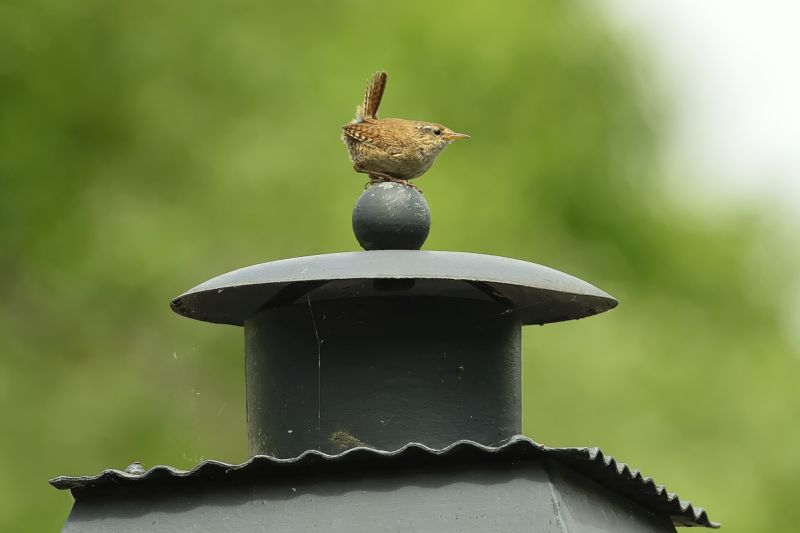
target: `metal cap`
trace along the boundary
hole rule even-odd
[[[523,324],[541,324],[582,318],[610,310],[617,305],[616,299],[585,281],[541,265],[503,257],[461,252],[402,250],[378,250],[363,252],[349,252],[293,258],[260,264],[229,272],[199,285],[173,300],[170,307],[179,314],[194,319],[215,323],[241,325],[259,311],[307,298],[313,301],[352,298],[420,296],[437,296],[501,302],[514,309]]]

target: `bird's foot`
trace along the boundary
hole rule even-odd
[[[366,189],[370,186],[378,183],[382,183],[386,182],[402,184],[403,185],[411,188],[422,194],[422,190],[418,187],[410,182],[410,181],[398,178],[386,174],[378,173],[369,173],[370,180],[366,183],[364,188]]]

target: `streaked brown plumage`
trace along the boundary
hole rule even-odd
[[[387,74],[382,71],[375,73],[367,84],[363,103],[358,107],[354,121],[343,126],[342,138],[347,147],[356,172],[368,174],[371,182],[382,181],[400,181],[412,186],[408,181],[421,175],[429,169],[438,155],[454,140],[469,137],[468,135],[457,133],[440,124],[420,121],[393,118],[379,119],[377,113],[386,85]]]

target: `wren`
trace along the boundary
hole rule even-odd
[[[347,147],[356,172],[368,174],[370,180],[369,184],[385,181],[398,182],[416,188],[407,181],[420,176],[431,167],[436,158],[452,141],[470,137],[465,134],[455,132],[440,124],[414,120],[391,118],[378,119],[377,112],[385,89],[387,78],[386,72],[381,71],[374,73],[367,84],[363,103],[358,106],[354,120],[342,127],[343,131],[342,138]]]

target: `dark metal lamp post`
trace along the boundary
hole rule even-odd
[[[614,298],[581,280],[542,266],[505,258],[468,253],[419,251],[430,227],[430,213],[422,195],[400,184],[378,184],[364,192],[353,213],[354,232],[366,251],[296,258],[244,268],[209,280],[173,300],[172,308],[181,315],[210,322],[244,326],[246,351],[247,415],[251,460],[236,466],[207,460],[188,473],[160,465],[150,469],[108,470],[92,477],[59,477],[50,482],[58,488],[71,490],[76,502],[63,531],[199,531],[368,532],[413,531],[669,532],[677,525],[716,527],[703,511],[683,502],[649,479],[591,448],[548,448],[521,436],[521,326],[583,318],[615,307]]]

